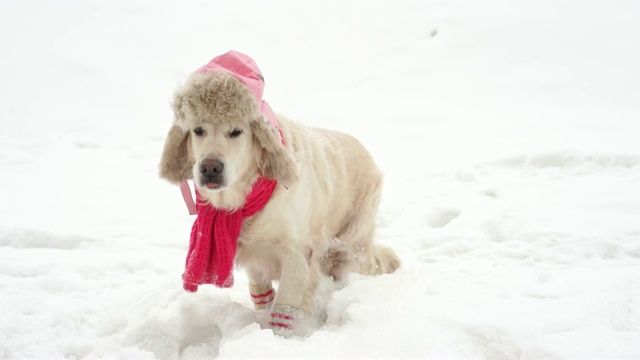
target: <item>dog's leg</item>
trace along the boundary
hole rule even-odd
[[[352,271],[367,275],[376,275],[393,272],[400,267],[400,261],[394,251],[388,248],[376,245],[373,241],[376,224],[375,223],[376,215],[380,199],[381,187],[381,181],[373,182],[367,194],[358,205],[357,209],[339,236],[345,243],[343,251],[337,251],[334,255],[330,252],[327,260],[332,267],[329,273],[339,279],[345,272]]]
[[[286,337],[292,335],[295,324],[304,317],[305,313],[311,313],[313,297],[309,296],[310,286],[316,282],[310,280],[309,267],[309,260],[306,254],[293,252],[287,254],[283,254],[282,258],[280,283],[278,289],[271,312],[269,325],[277,335],[285,336]]]
[[[251,269],[247,269],[246,271],[249,281],[249,292],[255,308],[257,310],[269,309],[271,306],[276,293],[272,286],[272,281],[265,281],[260,273]]]
[[[257,284],[250,283],[250,295],[253,302],[256,310],[262,310],[268,308],[270,308],[272,303],[275,296],[275,291],[271,284]]]

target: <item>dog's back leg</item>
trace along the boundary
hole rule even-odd
[[[393,272],[400,267],[401,262],[393,250],[374,244],[375,221],[380,200],[381,184],[381,179],[372,183],[368,191],[357,205],[348,222],[338,235],[342,246],[329,250],[323,261],[323,269],[329,275],[339,280],[346,272],[352,271],[367,275],[375,275]]]

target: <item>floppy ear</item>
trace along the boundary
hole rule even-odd
[[[260,169],[265,178],[277,180],[286,187],[293,185],[297,178],[297,173],[294,159],[289,149],[284,146],[277,131],[269,125],[269,123],[262,117],[251,122],[252,131],[256,141],[263,150],[263,156],[260,162]]]
[[[185,131],[178,126],[174,124],[171,128],[166,138],[162,155],[159,167],[159,173],[161,177],[174,184],[178,184],[185,180],[192,178],[192,169],[194,165],[194,160],[189,158],[188,149],[189,131]]]

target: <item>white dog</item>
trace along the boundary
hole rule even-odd
[[[256,181],[263,179],[278,181],[266,205],[254,215],[242,220],[234,263],[244,266],[251,284],[250,293],[257,309],[270,309],[270,325],[277,334],[290,335],[298,317],[312,312],[314,295],[319,277],[323,273],[339,280],[348,270],[370,275],[394,272],[401,264],[393,250],[373,245],[375,219],[381,193],[382,177],[371,156],[355,138],[339,132],[303,126],[278,115],[274,119],[267,104],[262,102],[262,76],[251,59],[237,52],[230,52],[215,59],[192,75],[176,93],[173,103],[175,119],[166,140],[160,166],[160,177],[177,184],[192,178],[203,204],[232,214],[241,210]],[[280,282],[276,292],[272,287],[272,281]]]

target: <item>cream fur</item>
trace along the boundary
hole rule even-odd
[[[242,206],[246,195],[260,173],[280,182],[267,206],[252,218],[245,220],[239,240],[236,262],[244,267],[253,286],[270,286],[273,281],[280,281],[274,304],[292,306],[310,313],[313,307],[313,297],[321,272],[340,279],[348,270],[371,275],[394,272],[401,264],[392,250],[374,245],[373,238],[382,182],[382,177],[369,153],[354,137],[335,131],[306,127],[279,115],[279,124],[286,146],[282,145],[277,133],[264,121],[255,101],[241,83],[229,75],[194,75],[178,92],[173,103],[176,119],[167,139],[160,166],[160,175],[174,184],[193,176],[198,186],[199,162],[206,158],[216,158],[224,162],[227,185],[219,190],[199,189],[214,207],[236,209]],[[242,129],[242,135],[231,139],[228,134],[234,129]],[[194,127],[204,128],[205,136],[194,136]]]

